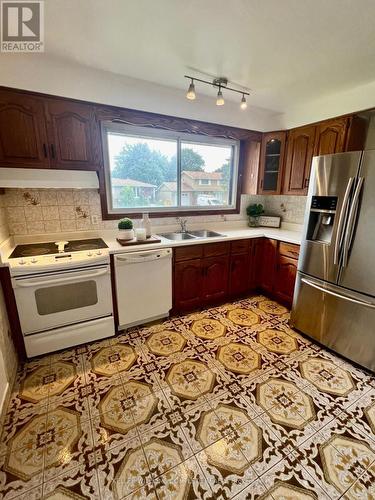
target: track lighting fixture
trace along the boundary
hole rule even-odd
[[[217,106],[221,106],[225,104],[222,89],[223,88],[227,91],[235,92],[243,95],[240,102],[240,108],[244,111],[247,107],[247,101],[245,96],[251,95],[249,93],[244,91],[231,88],[227,86],[228,82],[227,78],[215,78],[212,82],[189,76],[190,75],[185,75],[185,78],[189,78],[190,82],[186,96],[187,99],[192,100],[196,99],[195,86],[194,82],[198,81],[198,82],[212,86],[218,89],[216,104]]]

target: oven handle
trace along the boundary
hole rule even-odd
[[[31,287],[36,287],[46,285],[50,285],[63,283],[68,282],[75,281],[88,278],[94,278],[110,273],[109,267],[104,268],[106,269],[95,271],[97,272],[86,274],[82,274],[80,273],[77,275],[69,277],[53,279],[41,281],[27,281],[23,279],[21,280],[15,280],[16,287],[26,288]]]

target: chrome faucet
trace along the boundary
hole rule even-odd
[[[186,233],[187,231],[187,219],[186,219],[179,217],[178,216],[177,220],[179,223],[181,227],[181,231],[182,233]]]

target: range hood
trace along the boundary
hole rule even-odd
[[[98,189],[99,185],[97,173],[93,171],[61,170],[48,169],[0,168],[0,188],[89,188]]]

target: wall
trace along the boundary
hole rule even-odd
[[[7,212],[4,205],[5,197],[5,196],[0,194],[0,243],[6,239],[9,235],[9,230],[7,222]]]
[[[117,228],[117,220],[103,221],[101,217],[101,210],[99,194],[96,190],[50,189],[29,190],[15,189],[6,189],[5,194],[1,196],[11,235],[41,234],[56,232],[64,232],[90,230],[113,229]],[[252,196],[242,195],[240,213],[226,215],[224,220],[246,220],[246,206],[251,203],[262,203],[268,213],[282,216],[284,222],[302,223],[306,198],[302,197],[288,196]],[[219,215],[189,217],[195,222],[224,221],[223,216]],[[175,218],[152,218],[152,225],[157,226],[177,223]],[[92,224],[92,215],[98,217],[98,223]]]
[[[370,120],[369,125],[366,141],[365,145],[365,149],[367,150],[371,149],[375,149],[375,115],[373,115]]]
[[[0,54],[0,85],[24,89],[123,107],[204,121],[260,131],[265,130],[274,130],[279,129],[278,114],[272,111],[250,105],[245,112],[239,109],[238,98],[235,102],[227,99],[224,107],[216,106],[214,98],[202,95],[195,101],[188,101],[185,97],[185,91],[157,84],[75,64],[54,58],[50,58],[45,54],[9,54]]]
[[[3,292],[0,285],[0,413],[7,396],[9,387],[10,389],[14,382],[18,365],[18,359],[11,336],[9,324],[5,306]]]

